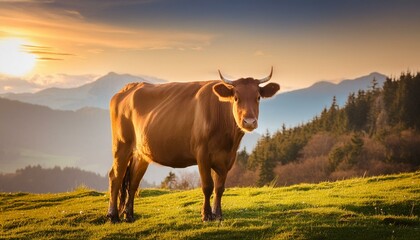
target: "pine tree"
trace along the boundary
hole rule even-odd
[[[176,175],[171,170],[161,183],[161,188],[168,189],[175,189],[176,187],[176,183],[177,183],[176,179]]]
[[[265,150],[264,154],[264,158],[262,162],[261,163],[259,176],[258,183],[257,181],[258,186],[263,186],[268,184],[273,181],[274,177],[274,173],[273,171],[276,165],[276,160],[274,157],[275,152],[275,148],[273,143],[268,143]]]
[[[375,77],[374,77],[371,82],[370,91],[374,93],[380,92],[378,91],[380,90],[378,86],[378,82]]]
[[[285,134],[285,133],[287,129],[286,130],[286,126],[283,122],[281,129],[281,133],[284,134]]]
[[[357,159],[361,153],[364,144],[363,139],[362,139],[360,134],[356,133],[356,135],[355,133],[351,139],[351,142],[349,146],[348,160],[346,161],[352,165],[356,164],[357,163]]]
[[[356,102],[356,98],[354,93],[351,93],[348,97],[344,110],[345,111],[348,122],[348,128],[351,132],[352,131],[356,130],[357,126],[357,118],[356,114],[357,110]]]
[[[242,167],[247,167],[248,163],[249,154],[247,153],[246,148],[245,146],[241,151],[238,152],[236,160],[237,164],[238,164]]]
[[[384,106],[387,112],[387,118],[389,122],[391,125],[395,125],[398,121],[398,113],[397,115],[398,110],[398,106],[396,97],[399,84],[398,81],[394,80],[390,78],[387,78],[384,84],[383,89],[383,94]]]

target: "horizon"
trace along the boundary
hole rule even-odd
[[[4,92],[23,92],[35,89],[40,90],[52,87],[69,88],[89,83],[110,72],[140,76],[148,76],[176,82],[218,79],[217,68],[228,78],[252,77],[260,78],[268,74],[270,67],[274,65],[274,82],[280,83],[283,92],[306,88],[320,81],[339,82],[346,79],[353,79],[374,72],[378,72],[387,76],[395,76],[406,70],[418,71],[420,67],[420,32],[414,31],[420,22],[420,16],[415,12],[420,6],[420,1],[338,1],[326,0],[314,2],[305,0],[297,1],[257,1],[253,0],[237,1],[196,1],[190,0],[178,1],[156,0],[141,1],[79,0],[74,1],[56,0],[41,1],[29,0],[2,0],[0,4],[0,19],[2,26],[0,33],[0,81]]]

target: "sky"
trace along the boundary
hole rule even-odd
[[[110,72],[152,76],[170,81],[193,81],[218,79],[217,69],[220,69],[225,76],[233,79],[248,76],[259,78],[269,75],[270,67],[274,67],[273,81],[280,83],[283,92],[307,87],[318,81],[327,80],[336,82],[378,72],[394,77],[404,71],[420,71],[420,1],[362,0],[231,0],[227,1],[217,0],[208,1],[198,0],[0,0],[0,81],[3,87],[0,91],[20,92],[37,90],[49,87],[74,87],[91,81]]]

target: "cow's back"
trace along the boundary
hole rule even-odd
[[[113,129],[113,139],[114,143],[122,140],[127,144],[131,144],[135,152],[149,161],[156,162],[163,165],[175,167],[184,167],[196,164],[196,160],[191,145],[196,129],[195,124],[202,125],[205,123],[196,123],[197,110],[200,110],[198,98],[203,87],[212,82],[193,82],[191,83],[181,83],[155,84],[139,83],[129,84],[113,97],[111,104],[111,117]]]

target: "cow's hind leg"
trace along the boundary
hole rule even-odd
[[[214,186],[213,181],[211,175],[211,168],[209,165],[208,156],[205,151],[204,152],[202,148],[199,154],[198,161],[198,165],[201,181],[202,189],[204,196],[204,201],[201,213],[202,217],[202,221],[212,221],[215,219],[214,218],[210,204],[210,200],[213,190]]]
[[[109,188],[110,194],[109,207],[107,217],[114,223],[119,221],[119,212],[117,207],[118,201],[118,196],[121,190],[122,184],[127,168],[128,164],[131,159],[132,155],[132,146],[122,142],[118,142],[113,150],[114,156],[114,160],[113,165],[109,173]]]
[[[128,170],[126,170],[130,172],[130,178],[128,186],[128,199],[125,206],[125,220],[128,222],[134,222],[134,200],[139,184],[145,173],[148,167],[149,163],[141,158],[142,157],[133,157],[133,159]]]

